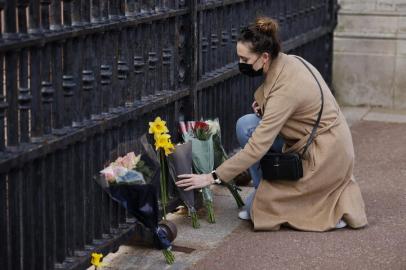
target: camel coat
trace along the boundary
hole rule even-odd
[[[353,178],[354,152],[351,134],[345,119],[334,97],[320,74],[311,64],[307,63],[315,74],[322,86],[324,95],[324,108],[317,134],[313,142],[304,157],[303,164],[304,176],[298,182],[292,182],[280,180],[270,182],[266,180],[261,180],[251,208],[251,217],[255,230],[278,230],[283,223],[298,230],[311,231],[326,231],[334,228],[341,218],[352,228],[359,228],[367,225],[363,199],[358,185]],[[264,82],[255,92],[255,99],[261,107],[263,112],[262,119],[244,148],[216,169],[219,178],[225,181],[229,181],[258,161],[265,155],[280,132],[285,141],[284,152],[297,152],[302,150],[317,118],[321,103],[321,97],[319,88],[313,77],[300,60],[293,56],[280,53],[278,57],[273,60]]]

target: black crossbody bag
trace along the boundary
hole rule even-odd
[[[321,108],[318,114],[318,117],[304,148],[301,154],[299,153],[279,153],[269,152],[260,160],[260,164],[262,171],[263,175],[263,179],[270,180],[280,180],[297,181],[303,177],[303,172],[302,159],[311,143],[312,143],[318,127],[319,125],[324,105],[324,97],[321,86],[319,82],[314,74],[307,64],[300,58],[295,57],[300,60],[310,72],[315,79],[319,87],[321,95]]]

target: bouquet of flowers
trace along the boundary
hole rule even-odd
[[[205,173],[209,173],[213,170],[214,164],[214,156],[212,135],[210,132],[209,125],[204,122],[188,122],[190,132],[183,133],[183,137],[186,142],[191,141],[192,145],[192,156],[193,168],[196,173],[201,174]],[[208,215],[208,219],[209,223],[215,223],[215,218],[213,206],[213,196],[211,191],[209,187],[202,188],[203,201],[207,211]]]
[[[184,173],[191,173],[192,169],[192,158],[191,143],[187,144],[179,144],[174,147],[173,153],[166,157],[169,173],[173,181],[176,182],[177,180],[177,176]],[[178,188],[175,184],[179,196],[189,210],[189,214],[192,219],[192,224],[194,228],[198,228],[200,226],[197,215],[194,198],[194,191],[186,191],[182,188]],[[159,157],[151,146],[151,145],[148,141],[146,134],[144,134],[140,140],[146,155],[151,163],[153,163],[154,167],[161,169]]]
[[[109,196],[120,204],[142,224],[147,228],[149,228],[153,234],[154,244],[156,248],[161,249],[168,264],[172,264],[175,258],[171,251],[171,241],[165,228],[159,224],[159,211],[157,194],[155,189],[152,184],[147,183],[152,175],[152,171],[148,168],[142,160],[140,155],[136,156],[132,151],[123,157],[120,157],[100,172],[102,177],[96,178],[103,189],[108,192]]]
[[[134,152],[130,152],[123,157],[118,158],[107,167],[100,172],[104,177],[102,177],[100,183],[103,188],[108,187],[113,184],[145,184],[146,182],[144,176],[149,177],[151,172],[148,167],[147,168],[142,160],[141,162],[141,155],[136,156]],[[144,174],[140,172],[138,172],[143,170]]]
[[[202,158],[202,159],[206,158],[211,165],[211,162],[214,162],[211,170],[207,172],[211,172],[213,168],[216,168],[222,164],[228,157],[222,145],[221,140],[221,132],[220,125],[218,119],[210,120],[197,122],[193,121],[183,122],[182,120],[180,123],[180,130],[182,134],[185,141],[190,140],[191,137],[196,137],[207,139],[208,144],[212,145],[213,153],[213,161],[211,159],[211,153],[207,156]],[[239,188],[232,182],[222,182],[222,185],[226,186],[235,199],[238,208],[244,206],[244,202],[238,192],[242,190]],[[199,172],[199,166],[201,166],[197,158],[194,162],[194,167],[196,172]],[[198,145],[192,145],[197,148],[193,150],[195,156],[199,156],[198,150],[200,152]],[[211,139],[209,138],[211,135]]]
[[[186,143],[176,145],[174,153],[168,158],[169,164],[169,171],[171,175],[175,182],[177,181],[177,176],[183,174],[192,174],[192,145],[191,141]],[[193,228],[199,228],[200,226],[198,219],[196,210],[194,206],[195,203],[194,192],[193,190],[187,191],[181,188],[177,188],[180,197],[188,209],[189,215],[192,220],[192,224]]]

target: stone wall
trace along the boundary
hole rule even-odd
[[[338,19],[338,25],[335,33],[333,75],[333,88],[337,97],[341,104],[359,106],[359,105],[376,106],[393,109],[406,109],[406,0],[342,0],[338,2],[341,6]]]

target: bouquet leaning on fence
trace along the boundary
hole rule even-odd
[[[152,175],[152,172],[141,159],[141,155],[136,156],[133,151],[122,157],[120,157],[100,172],[101,176],[96,178],[101,187],[107,192],[112,199],[116,201],[122,206],[142,224],[152,232],[153,236],[154,246],[162,251],[168,264],[172,264],[175,259],[171,251],[171,242],[174,238],[165,228],[159,224],[159,211],[157,193],[153,185],[149,183]]]
[[[192,121],[184,122],[180,121],[180,130],[182,134],[185,141],[189,140],[195,137],[195,133],[198,136],[202,136],[204,140],[211,136],[211,141],[205,144],[212,144],[213,154],[213,161],[211,161],[211,154],[207,155],[206,159],[208,164],[209,163],[213,162],[213,167],[211,168],[216,168],[222,164],[228,157],[223,147],[221,140],[221,130],[220,125],[218,119],[210,120],[196,122]],[[223,186],[227,187],[227,188],[233,196],[236,202],[238,208],[244,207],[244,202],[238,192],[242,190],[232,181],[229,182],[222,182]],[[198,158],[200,149],[196,142],[193,146],[196,149],[193,149],[194,155],[194,168],[196,172],[199,172],[199,162]],[[202,157],[204,163],[205,157]],[[204,169],[207,170],[208,168]]]
[[[192,144],[189,140],[189,142],[181,144],[176,145],[174,153],[168,158],[169,171],[172,177],[175,182],[178,180],[177,176],[183,174],[192,174]],[[182,188],[177,188],[180,197],[188,209],[188,213],[192,220],[192,224],[193,228],[199,228],[200,226],[198,219],[197,214],[195,207],[195,199],[193,190],[186,191]]]
[[[194,172],[198,174],[205,174],[209,173],[213,170],[214,164],[214,156],[212,135],[210,133],[209,126],[204,122],[188,122],[191,128],[189,128],[189,132],[183,132],[184,123],[181,123],[181,129],[183,134],[183,139],[187,142],[191,141],[192,145],[192,159]],[[213,205],[213,197],[212,192],[209,187],[202,188],[203,201],[207,211],[208,215],[208,223],[215,223],[215,217]]]

